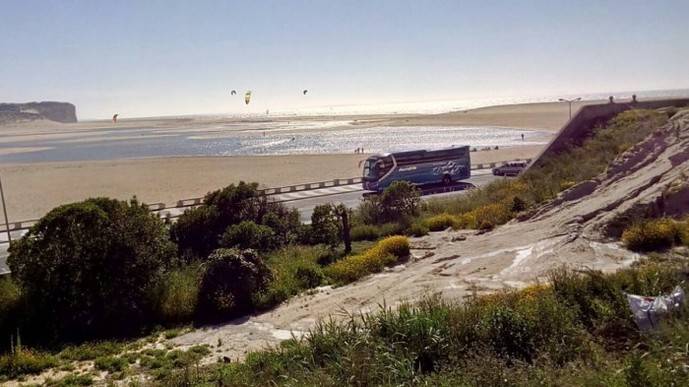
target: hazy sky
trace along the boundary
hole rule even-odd
[[[135,1],[1,0],[0,5],[0,101],[59,100],[76,103],[80,118],[108,118],[115,112],[128,116],[204,113],[238,113],[299,107],[512,96],[530,96],[608,91],[677,88],[689,88],[689,0],[668,1],[552,1],[400,1],[251,1]],[[254,100],[247,108],[239,98],[245,89],[254,89]],[[232,88],[240,93],[233,98],[228,94]],[[307,96],[300,95],[303,88],[311,90]]]

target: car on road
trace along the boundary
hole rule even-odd
[[[499,167],[494,168],[492,171],[493,175],[498,176],[517,176],[525,169],[527,165],[527,161],[521,161],[517,162],[513,162],[507,163]]]

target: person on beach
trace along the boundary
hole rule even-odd
[[[521,138],[523,142],[525,137],[523,133],[522,132],[521,137]]]

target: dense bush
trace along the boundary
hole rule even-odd
[[[229,226],[222,237],[220,246],[230,248],[234,247],[242,249],[252,249],[262,251],[272,250],[277,245],[276,236],[270,227],[263,225],[259,225],[251,221],[243,221],[239,223]]]
[[[431,217],[425,220],[424,224],[425,223],[430,231],[441,231],[445,230],[449,228],[453,228],[457,227],[458,221],[456,217],[447,213],[443,213]]]
[[[367,251],[361,254],[346,257],[332,264],[326,268],[326,274],[336,282],[342,284],[354,281],[370,273],[380,272],[386,266],[391,265],[409,256],[409,244],[407,238],[402,236],[393,236],[380,241],[373,247]]]
[[[237,185],[233,184],[220,190],[208,193],[204,198],[203,205],[185,212],[171,228],[171,237],[178,245],[180,252],[184,254],[190,254],[198,258],[204,258],[215,249],[219,247],[222,236],[230,226],[237,224],[243,221],[250,221],[260,225],[264,225],[271,228],[275,235],[273,241],[280,245],[289,242],[295,238],[299,225],[299,216],[295,209],[291,210],[279,203],[272,202],[258,191],[258,183],[249,183],[241,182]]]
[[[419,215],[420,207],[420,192],[417,187],[406,181],[395,181],[379,195],[373,195],[366,197],[359,207],[358,212],[359,216],[364,224],[377,224],[389,222],[400,222],[405,221],[412,217]]]
[[[322,244],[334,247],[340,243],[341,239],[341,226],[334,208],[331,204],[325,204],[323,205],[319,205],[314,208],[311,218],[311,242],[314,244]]]
[[[21,297],[21,292],[19,288],[10,276],[0,277],[0,337],[9,337],[10,334],[14,334],[18,322],[20,301]],[[0,348],[7,346],[8,342],[0,342]]]
[[[351,233],[351,237],[353,241],[360,241],[364,240],[369,241],[376,241],[379,237],[379,228],[373,225],[367,225],[363,224],[352,227]]]
[[[195,314],[198,298],[200,282],[201,270],[198,266],[192,265],[173,269],[163,275],[155,286],[153,297],[153,301],[157,311],[160,322],[171,324],[182,323],[192,321]]]
[[[0,382],[2,381],[2,377],[15,378],[25,375],[32,374],[37,374],[49,368],[54,367],[59,363],[54,356],[48,354],[27,350],[21,349],[11,353],[0,355]]]
[[[130,203],[103,198],[56,207],[34,225],[27,234],[11,246],[8,261],[13,277],[18,281],[29,309],[26,321],[32,326],[30,338],[46,337],[53,339],[80,339],[91,337],[137,333],[151,318],[152,307],[148,294],[156,280],[173,257],[174,250],[162,221],[148,211],[147,207],[132,199]]]
[[[673,244],[680,242],[681,236],[681,228],[680,224],[671,219],[664,218],[660,219],[646,220],[634,224],[623,231],[622,240],[626,247],[634,251],[646,251],[666,249],[673,246]]]
[[[307,289],[320,285],[324,279],[323,272],[318,262],[325,253],[332,254],[331,250],[321,246],[287,246],[272,253],[267,257],[266,261],[272,273],[272,278],[264,290],[255,296],[256,303],[259,308],[269,308]]]
[[[408,230],[408,234],[413,236],[416,237],[421,237],[429,234],[430,228],[423,222],[418,221],[412,224]]]
[[[265,289],[271,278],[271,271],[263,261],[253,250],[217,249],[208,257],[207,266],[200,285],[198,304],[198,316],[203,321],[219,321],[240,316],[253,310],[253,296]]]

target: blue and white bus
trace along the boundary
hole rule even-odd
[[[370,156],[364,163],[363,178],[363,189],[381,192],[396,180],[405,180],[417,185],[423,185],[439,183],[450,184],[454,181],[470,178],[470,154],[469,145],[444,149],[410,151]]]

